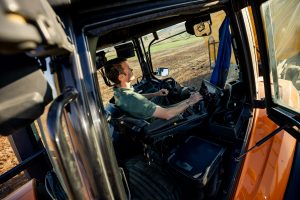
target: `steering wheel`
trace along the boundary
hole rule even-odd
[[[169,93],[169,94],[173,94],[177,92],[177,83],[173,78],[169,77],[170,78],[167,78],[161,81],[159,88],[162,89],[168,89]]]
[[[172,78],[170,77],[165,79],[160,82],[159,87],[161,89],[167,89],[169,92],[167,96],[164,96],[165,106],[167,106],[176,103],[176,100],[178,96],[177,82]]]

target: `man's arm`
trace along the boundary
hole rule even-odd
[[[175,106],[173,107],[167,108],[163,108],[159,106],[156,106],[155,112],[153,113],[153,117],[164,119],[168,120],[183,112],[190,106],[191,106],[196,103],[203,98],[202,97],[199,93],[194,93],[186,100],[182,101]]]

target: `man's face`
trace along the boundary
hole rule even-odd
[[[125,61],[121,63],[122,69],[123,67],[124,74],[120,74],[119,76],[121,77],[119,78],[121,82],[130,82],[135,79],[135,76],[133,74],[132,69],[131,69],[126,61]]]

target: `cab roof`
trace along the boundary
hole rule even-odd
[[[49,0],[50,3],[60,16],[61,15],[70,14],[72,19],[77,27],[74,27],[80,31],[84,30],[89,36],[100,37],[98,46],[104,46],[127,40],[134,37],[138,37],[158,30],[176,23],[180,22],[216,11],[221,10],[224,6],[227,0],[222,1],[210,0],[166,0],[162,1],[148,0],[134,0],[126,1],[116,0],[110,1],[104,0],[100,1],[92,0],[75,0],[63,1]]]

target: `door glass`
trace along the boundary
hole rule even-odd
[[[299,106],[300,98],[299,100],[300,82],[300,22],[299,18],[300,8],[300,0],[288,0],[284,1],[280,0],[271,0],[262,4],[261,9],[269,57],[269,61],[271,74],[272,90],[272,97],[274,102],[278,104],[289,108],[299,113]]]

